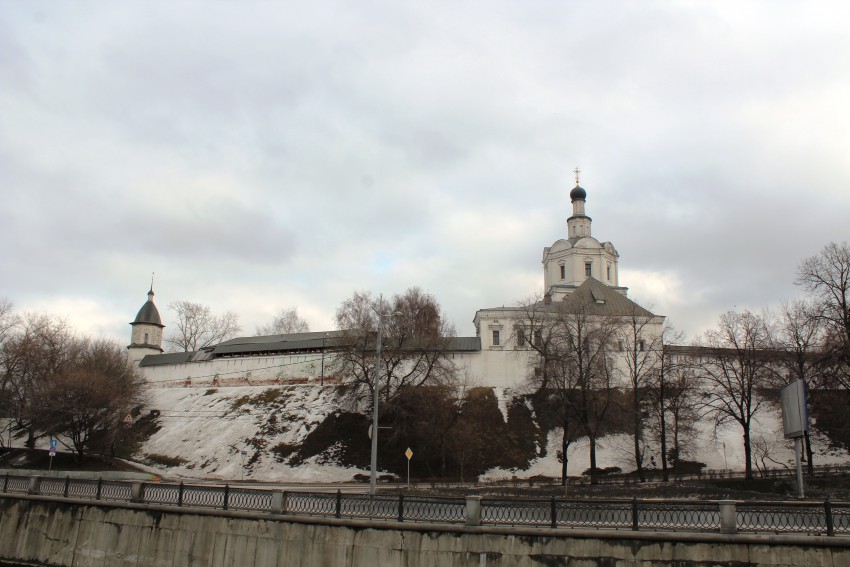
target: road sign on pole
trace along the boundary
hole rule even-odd
[[[405,457],[406,456],[408,461],[407,466],[407,486],[409,489],[410,479],[410,461],[412,458],[413,454],[412,450],[408,447],[405,453]]]

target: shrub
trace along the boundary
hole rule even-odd
[[[596,474],[599,476],[611,474],[618,474],[622,472],[622,470],[620,467],[612,466],[613,467],[597,468],[595,470]],[[589,468],[582,472],[582,476],[590,476],[594,469]]]
[[[157,466],[172,467],[181,466],[187,464],[189,460],[179,457],[175,457],[154,453],[152,454],[145,454],[145,461],[149,464]]]
[[[701,474],[703,469],[707,466],[705,463],[695,461],[679,460],[673,468],[673,472],[687,474]]]

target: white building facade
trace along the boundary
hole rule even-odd
[[[478,309],[473,320],[476,331],[476,337],[455,337],[448,340],[446,355],[459,369],[481,386],[514,388],[522,384],[533,370],[535,354],[530,342],[534,340],[528,319],[529,310],[580,310],[599,318],[621,318],[624,330],[611,347],[615,350],[629,350],[629,322],[640,320],[642,334],[639,338],[641,349],[659,349],[664,317],[654,315],[628,299],[627,288],[619,286],[618,267],[619,254],[611,242],[599,242],[591,233],[591,218],[585,214],[587,192],[577,185],[570,193],[572,214],[567,220],[567,236],[544,248],[542,258],[544,294],[538,306],[505,307]],[[336,382],[341,378],[333,375],[333,360],[344,334],[340,331],[319,332],[233,339],[199,351],[162,354],[162,325],[151,291],[132,326],[132,336],[128,351],[128,360],[139,368],[152,387],[214,386],[280,383],[308,383],[317,385]]]

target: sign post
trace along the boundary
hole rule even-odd
[[[52,460],[56,453],[57,441],[55,438],[51,438],[50,442],[49,461],[49,466],[48,471],[52,470]]]
[[[241,472],[241,480],[244,480],[244,457],[246,456],[247,452],[246,450],[241,450],[240,453],[242,463]]]
[[[413,453],[411,449],[407,448],[405,455],[406,456],[408,461],[407,464],[407,486],[409,490],[410,480],[410,460],[412,459]]]
[[[795,457],[797,477],[800,498],[804,498],[804,491],[801,461],[802,439],[809,430],[806,393],[806,386],[804,380],[798,380],[786,386],[780,391],[784,434],[786,439],[794,438],[795,446]]]

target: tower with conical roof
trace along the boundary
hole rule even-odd
[[[600,242],[591,235],[591,218],[586,215],[585,208],[587,197],[587,191],[579,185],[578,170],[576,170],[576,185],[569,193],[572,207],[572,214],[567,220],[567,238],[558,240],[543,250],[544,290],[551,300],[561,300],[568,296],[586,280],[591,277],[625,295],[628,289],[619,286],[618,271],[619,254],[611,242]]]
[[[153,282],[148,293],[148,298],[139,311],[134,321],[130,324],[132,328],[131,335],[131,343],[128,347],[128,359],[130,363],[135,365],[148,354],[160,354],[164,351],[161,346],[162,342],[162,331],[165,327],[161,322],[160,315],[154,301]]]

